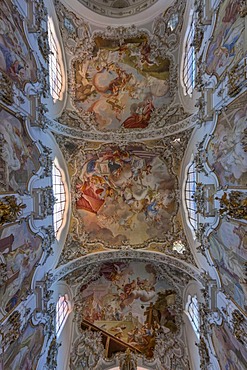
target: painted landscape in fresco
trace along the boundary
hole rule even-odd
[[[222,370],[224,369],[231,370],[243,370],[247,369],[247,357],[246,348],[234,337],[229,329],[226,324],[219,327],[213,325],[213,335],[212,337],[215,350],[217,356]]]
[[[41,242],[41,238],[33,235],[26,222],[21,224],[13,224],[10,226],[0,229],[0,258],[1,268],[4,278],[0,283],[0,296],[1,306],[6,312],[10,312],[20,301],[30,287],[31,280],[35,264],[40,260],[42,253]]]
[[[222,221],[216,232],[210,235],[210,251],[221,277],[222,285],[226,292],[238,305],[246,310],[247,308],[247,286],[245,278],[244,265],[247,259],[247,226],[243,224],[232,222]]]
[[[0,164],[0,191],[5,192],[21,190],[22,191],[26,190],[28,185],[28,181],[33,174],[33,171],[37,171],[39,167],[39,152],[37,148],[33,143],[26,130],[25,125],[21,120],[17,119],[14,115],[0,107],[0,131],[1,141]]]
[[[2,0],[0,10],[0,70],[5,73],[14,81],[23,86],[27,81],[35,82],[37,78],[36,76],[37,70],[36,62],[31,52],[22,26],[23,22],[17,10],[13,10],[10,0]]]
[[[159,279],[156,275],[155,268],[152,264],[137,262],[117,262],[102,264],[100,271],[100,277],[96,280],[92,281],[85,286],[81,287],[83,302],[83,323],[91,323],[104,334],[106,333],[121,345],[134,349],[148,357],[152,357],[155,344],[155,332],[161,328],[167,333],[178,331],[174,309],[176,301],[176,294],[165,280]]]
[[[89,113],[93,113],[99,130],[115,130],[120,128],[133,129],[145,129],[149,124],[152,113],[155,109],[171,102],[169,83],[169,77],[170,63],[169,59],[152,59],[151,50],[147,36],[143,35],[138,37],[127,39],[119,46],[119,40],[109,39],[104,39],[100,37],[95,38],[95,48],[94,52],[95,56],[90,61],[80,60],[75,61],[73,65],[75,84],[75,96],[74,103],[77,108]]]
[[[229,105],[227,110],[222,112],[219,116],[216,128],[213,137],[208,146],[208,160],[209,164],[216,174],[221,185],[229,185],[246,187],[247,181],[247,145],[246,141],[247,133],[247,108],[246,104],[247,98],[247,93],[245,93]]]
[[[4,354],[4,362],[3,369],[11,369],[16,370],[18,369],[35,370],[37,366],[38,360],[38,356],[40,353],[43,345],[44,337],[43,329],[43,325],[35,326],[28,324],[27,328],[9,348],[8,348]]]
[[[132,244],[139,244],[154,238],[161,239],[172,226],[172,218],[176,212],[175,189],[175,176],[168,172],[167,164],[157,153],[149,151],[140,146],[131,146],[122,151],[119,147],[107,147],[96,154],[90,153],[79,169],[78,164],[75,183],[76,191],[76,215],[82,223],[91,240],[102,240],[104,244],[120,245],[125,241]]]
[[[216,23],[212,40],[209,45],[206,61],[207,68],[206,70],[208,74],[213,74],[221,76],[225,69],[227,68],[236,61],[240,59],[243,54],[244,42],[244,17],[239,16],[241,0],[226,0],[221,4]]]

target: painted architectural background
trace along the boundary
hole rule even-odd
[[[99,272],[100,278],[81,287],[81,292],[83,316],[82,325],[92,324],[102,332],[106,333],[112,337],[113,347],[115,341],[121,346],[136,350],[149,358],[152,358],[156,340],[155,335],[156,330],[162,326],[166,332],[170,332],[174,333],[179,330],[174,309],[174,305],[178,303],[177,293],[170,284],[163,280],[159,280],[154,265],[141,263],[108,263],[101,266]]]

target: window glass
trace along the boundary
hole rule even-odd
[[[54,229],[56,235],[62,223],[65,205],[65,201],[66,201],[64,185],[62,180],[62,176],[60,171],[54,163],[53,162],[52,174],[53,188],[53,192],[55,199],[54,209],[53,213]]]
[[[191,97],[195,84],[196,65],[195,60],[195,48],[193,42],[194,42],[195,26],[194,18],[191,23],[190,27],[185,46],[185,52],[183,68],[183,80],[186,94],[190,95]]]
[[[199,334],[200,328],[199,308],[198,301],[196,296],[190,297],[192,296],[189,296],[189,300],[187,312],[193,327],[193,328],[197,334]]]
[[[178,24],[179,18],[177,13],[173,13],[175,14],[172,14],[168,22],[168,26],[172,32],[173,31],[174,31]]]
[[[56,305],[56,334],[57,334],[61,331],[62,327],[64,324],[69,313],[69,304],[66,295],[60,297]]]
[[[52,96],[54,100],[58,100],[60,97],[62,86],[62,80],[61,67],[59,61],[58,51],[55,38],[53,33],[51,29],[51,24],[52,23],[48,22],[48,40],[50,49],[49,58],[49,74],[50,90],[51,96]]]
[[[194,230],[197,228],[197,211],[195,199],[196,183],[196,173],[195,164],[196,163],[192,162],[188,169],[186,182],[185,187],[185,199],[187,207],[188,215],[189,220],[190,224]]]

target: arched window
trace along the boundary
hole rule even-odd
[[[194,41],[195,27],[195,22],[193,18],[192,20],[189,31],[187,36],[184,53],[183,71],[183,75],[182,76],[185,89],[185,94],[188,95],[192,96],[192,93],[195,86],[196,65],[195,60],[195,49],[193,41]]]
[[[53,163],[52,173],[53,191],[54,196],[56,200],[55,201],[53,214],[54,228],[55,233],[56,235],[61,225],[62,224],[64,211],[66,198],[65,197],[65,191],[61,173],[57,166]]]
[[[66,294],[64,295],[59,297],[59,299],[56,305],[56,331],[57,337],[61,332],[63,327],[68,316],[70,311],[70,307],[67,295]]]
[[[197,211],[195,199],[196,183],[196,171],[195,164],[193,161],[188,168],[187,177],[185,185],[185,199],[188,212],[188,216],[190,225],[191,225],[194,230],[197,228]]]
[[[193,328],[197,335],[199,335],[200,331],[200,322],[199,309],[198,300],[195,294],[193,297],[189,295],[188,298],[187,313],[189,317]]]
[[[51,97],[52,95],[54,101],[58,100],[60,97],[62,86],[62,78],[61,67],[59,62],[59,58],[58,51],[55,38],[53,33],[52,30],[52,24],[50,20],[48,23],[48,40],[50,49],[49,60],[49,75],[50,89]]]

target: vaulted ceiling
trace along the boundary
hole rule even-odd
[[[181,163],[190,138],[195,117],[190,109],[185,108],[179,96],[180,85],[179,44],[185,16],[185,4],[178,1],[170,6],[163,4],[162,13],[151,15],[154,2],[141,2],[118,8],[118,18],[131,8],[131,15],[139,13],[149,6],[149,18],[142,21],[142,13],[138,16],[141,24],[113,27],[94,23],[86,13],[73,10],[74,4],[55,2],[68,70],[68,97],[65,109],[57,120],[56,128],[65,127],[69,136],[65,137],[56,132],[55,138],[68,164],[72,203],[72,211],[69,233],[58,264],[62,272],[67,263],[71,272],[63,277],[76,295],[75,307],[77,320],[74,337],[76,351],[72,355],[73,366],[78,366],[85,350],[85,331],[91,330],[102,335],[104,346],[98,346],[99,358],[104,347],[106,351],[106,359],[128,348],[144,355],[144,358],[157,360],[159,349],[155,347],[155,333],[162,329],[169,344],[165,351],[164,366],[169,367],[169,349],[177,343],[176,361],[182,361],[186,369],[188,358],[183,348],[184,330],[181,324],[184,290],[189,281],[197,276],[197,268],[182,227],[181,202]],[[112,9],[119,2],[103,2],[100,9],[97,2],[81,2],[90,9],[110,17]],[[91,262],[85,273],[86,259],[83,268],[78,268],[78,260],[87,256]],[[101,263],[94,263],[90,253],[103,254]],[[163,268],[160,264],[164,252],[169,258]],[[183,263],[191,264],[191,273],[186,272]],[[147,342],[139,341],[142,329]],[[150,310],[150,320],[148,324],[147,314]],[[152,253],[159,253],[150,260]],[[144,254],[141,258],[138,254],[142,250]],[[120,256],[119,251],[126,251]]]
[[[247,13],[242,2],[228,0],[212,5],[213,11],[201,1],[141,0],[74,0],[34,1],[20,1],[4,0],[0,15],[0,68],[2,77],[0,119],[0,173],[1,217],[0,240],[1,284],[0,332],[4,343],[3,365],[11,368],[30,366],[40,369],[86,369],[135,368],[139,365],[149,369],[204,369],[212,365],[213,370],[226,367],[237,353],[236,370],[247,364],[247,356],[243,348],[246,302],[246,283],[244,265],[246,258],[246,221],[244,192],[246,188],[246,115],[244,19]],[[61,295],[67,299],[70,312],[63,331],[59,334],[54,325],[56,317],[56,303]],[[188,320],[188,304],[197,295],[201,317],[199,333]],[[186,45],[195,52],[190,75],[185,67]],[[55,99],[48,81],[54,74],[53,87],[62,83]],[[54,54],[50,54],[51,33],[55,44]],[[61,227],[56,233],[57,218],[56,211],[60,216]],[[194,80],[188,91],[185,78]],[[186,44],[188,34],[194,41]],[[195,27],[190,24],[194,16],[196,20]]]

